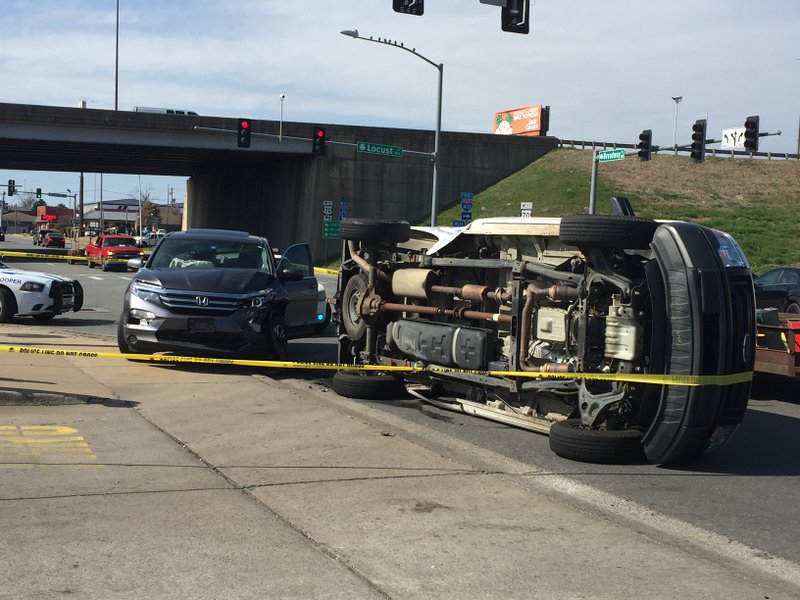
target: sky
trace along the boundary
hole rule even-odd
[[[761,130],[783,134],[760,139],[760,151],[797,152],[800,109],[800,2],[796,0],[613,0],[531,0],[530,35],[501,32],[499,7],[472,0],[427,0],[423,17],[394,13],[391,0],[119,0],[119,110],[131,110],[135,105],[193,110],[202,115],[278,120],[301,122],[422,129],[435,129],[438,69],[402,49],[340,35],[340,30],[357,29],[361,36],[397,40],[443,67],[442,131],[491,133],[494,113],[528,105],[550,105],[550,134],[561,138],[636,143],[642,129],[652,129],[655,144],[689,143],[694,120],[707,117],[709,136],[719,140],[723,128],[741,127],[748,115],[759,115]],[[0,15],[0,102],[74,107],[83,99],[89,108],[114,109],[116,0],[3,0]],[[12,178],[24,189],[78,190],[78,174],[0,170],[0,183]],[[159,203],[171,187],[178,202],[184,199],[185,178],[141,176],[141,185]],[[139,188],[139,176],[106,174],[103,178],[104,199],[127,197]],[[100,176],[86,173],[85,199],[99,199]]]

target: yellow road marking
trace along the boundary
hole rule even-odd
[[[19,468],[36,466],[36,461],[53,460],[68,457],[72,460],[96,460],[96,456],[83,436],[77,434],[76,428],[64,426],[38,426],[0,425],[0,468]],[[22,466],[18,463],[23,460],[33,463]]]

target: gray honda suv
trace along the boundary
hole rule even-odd
[[[139,269],[125,292],[123,310],[118,323],[118,345],[121,352],[147,354],[164,351],[179,353],[235,357],[286,358],[288,338],[315,332],[319,324],[319,288],[308,243],[290,245],[277,262],[267,239],[239,231],[212,229],[190,229],[166,234],[144,264],[139,260],[130,261],[129,266]]]

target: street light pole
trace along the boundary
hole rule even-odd
[[[119,0],[116,0],[116,32],[115,55],[115,110],[118,110],[118,98],[119,76]]]
[[[673,138],[674,154],[676,157],[678,152],[677,147],[677,131],[678,109],[678,105],[682,100],[682,96],[671,97],[675,104],[675,110],[674,127]]]
[[[279,132],[278,141],[281,142],[282,140],[282,136],[283,114],[283,105],[285,97],[285,94],[281,93],[279,96],[280,104],[280,113],[279,128]]]
[[[374,39],[371,35],[369,38],[360,36],[357,30],[342,30],[341,34],[358,39],[389,45],[409,52],[433,66],[438,70],[438,86],[436,126],[434,142],[432,188],[431,213],[431,227],[436,226],[436,217],[438,202],[438,185],[440,162],[439,150],[441,129],[442,98],[443,76],[443,63],[437,63],[418,53],[415,49],[406,47],[401,43],[380,38]]]

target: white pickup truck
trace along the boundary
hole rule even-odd
[[[138,246],[143,247],[147,246],[150,247],[154,246],[163,238],[166,233],[164,229],[160,229],[155,232],[147,232],[143,235],[134,237]]]

